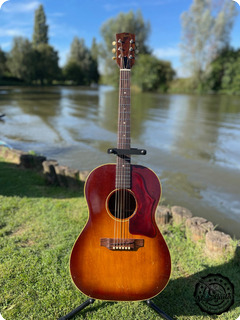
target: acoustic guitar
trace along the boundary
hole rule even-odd
[[[72,279],[79,290],[89,297],[96,299],[115,301],[128,301],[147,300],[160,293],[168,283],[171,271],[171,261],[168,248],[155,222],[155,211],[160,199],[161,189],[160,181],[153,171],[143,166],[131,164],[131,154],[145,154],[144,150],[133,149],[130,145],[130,79],[131,69],[135,60],[135,34],[121,33],[116,35],[116,60],[120,70],[118,118],[118,135],[117,148],[109,149],[109,153],[115,153],[117,158],[116,164],[105,164],[94,169],[89,175],[85,184],[85,195],[89,211],[89,216],[86,225],[74,244],[70,259],[70,271]]]

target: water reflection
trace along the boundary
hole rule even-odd
[[[240,118],[239,97],[224,96],[166,95],[151,93],[132,93],[131,104],[132,146],[145,148],[149,151],[146,157],[133,157],[133,162],[145,165],[156,171],[161,177],[166,201],[171,204],[183,205],[191,209],[195,215],[205,216],[228,231],[240,236],[240,199],[239,195],[240,179],[240,150],[239,146],[240,134]],[[115,162],[115,157],[106,154],[107,148],[116,146],[118,91],[108,87],[101,87],[94,89],[52,87],[50,88],[8,88],[0,89],[0,113],[6,113],[6,123],[0,123],[1,140],[24,150],[34,150],[56,159],[63,163],[79,169],[89,170],[103,163],[110,162]]]

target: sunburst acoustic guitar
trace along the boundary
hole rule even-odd
[[[167,245],[156,224],[154,215],[161,195],[161,187],[159,179],[153,171],[143,166],[131,164],[131,154],[145,154],[144,150],[135,149],[130,147],[130,79],[131,69],[135,60],[135,34],[121,33],[116,35],[116,60],[120,70],[118,118],[118,135],[117,148],[109,149],[109,153],[116,153],[117,160],[116,164],[106,164],[98,167],[90,173],[85,184],[85,196],[87,201],[89,212],[88,220],[83,230],[77,239],[73,247],[70,259],[70,271],[73,281],[79,290],[89,297],[96,299],[115,301],[128,301],[147,300],[161,292],[168,283],[171,271],[171,260]]]

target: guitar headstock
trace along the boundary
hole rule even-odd
[[[131,69],[135,61],[135,34],[127,33],[118,33],[120,34],[116,34],[116,41],[113,41],[113,45],[116,46],[113,50],[114,54],[116,51],[116,57],[114,57],[120,69]]]

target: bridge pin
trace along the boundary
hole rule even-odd
[[[113,246],[113,250],[115,250],[115,246]]]
[[[128,247],[128,250],[130,250],[130,247]]]

